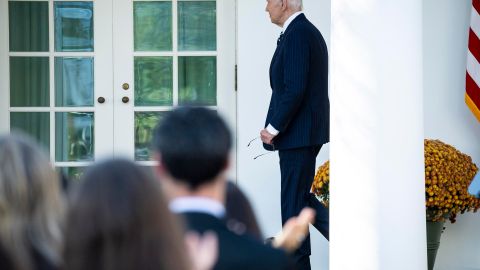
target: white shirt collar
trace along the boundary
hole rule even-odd
[[[295,18],[301,14],[303,14],[303,11],[299,11],[297,12],[296,12],[289,17],[285,22],[282,29],[282,33],[286,33],[285,32],[290,24]]]
[[[214,216],[218,218],[223,218],[225,215],[225,207],[219,202],[209,198],[203,197],[199,197],[189,196],[187,197],[179,197],[173,200],[169,203],[169,207],[171,211],[178,214],[188,212],[197,212],[209,214]]]

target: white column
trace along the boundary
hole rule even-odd
[[[422,55],[422,0],[336,0],[332,2],[331,99],[331,195],[330,270],[423,270],[427,269],[426,256],[426,237],[424,195]]]

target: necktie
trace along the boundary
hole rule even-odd
[[[282,39],[284,34],[283,32],[283,30],[277,40],[277,46],[278,46]]]

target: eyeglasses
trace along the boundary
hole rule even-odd
[[[251,143],[260,138],[260,136],[258,136],[249,141],[249,144],[248,142],[247,146],[248,148],[251,144]]]
[[[252,158],[255,160],[260,157],[266,155],[270,154],[276,151],[274,145],[272,144],[271,143],[272,147],[272,151],[266,152],[261,154],[254,157]],[[260,138],[260,136],[258,136],[249,141],[249,144],[248,142],[247,147],[250,147],[251,143]]]

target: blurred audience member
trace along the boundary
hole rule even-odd
[[[263,241],[263,237],[259,226],[252,207],[247,197],[237,185],[229,181],[228,181],[226,185],[226,202],[225,206],[226,210],[226,217],[227,227],[232,231],[238,234],[247,234],[253,237],[259,241]]]
[[[217,112],[204,108],[182,107],[172,111],[164,117],[155,133],[154,140],[158,160],[157,173],[163,184],[166,192],[171,197],[170,208],[173,212],[183,215],[189,228],[203,234],[206,230],[212,230],[217,234],[219,242],[219,255],[215,270],[241,270],[290,269],[289,259],[285,252],[266,246],[252,238],[239,235],[229,230],[224,222],[225,214],[226,172],[228,167],[230,150],[232,143],[230,133],[224,121],[218,116]]]
[[[226,213],[227,227],[232,231],[238,234],[245,234],[253,236],[257,240],[262,241],[263,238],[256,218],[252,207],[248,199],[241,189],[235,184],[231,182],[227,182],[226,195]],[[304,208],[299,215],[300,216],[291,217],[285,224],[280,232],[274,237],[268,239],[268,243],[277,248],[281,248],[290,253],[296,251],[303,242],[308,233],[309,224],[310,224],[314,221],[315,211],[311,208]]]
[[[63,211],[63,203],[60,191],[59,179],[50,164],[49,158],[25,135],[16,133],[0,137],[0,263],[2,269],[25,270],[42,270],[57,269],[60,262],[61,227],[60,222]]]
[[[65,262],[65,270],[132,270],[136,269],[149,270],[185,270],[190,269],[207,270],[214,262],[199,262],[206,264],[199,267],[192,267],[185,245],[181,227],[175,216],[169,211],[158,182],[143,170],[131,162],[123,160],[114,160],[98,164],[87,170],[79,186],[72,190],[72,196],[71,207],[67,215],[64,258]],[[200,241],[190,241],[190,248],[194,250],[205,245]],[[212,256],[210,240],[207,245],[206,257]],[[195,263],[199,261],[194,258]]]

